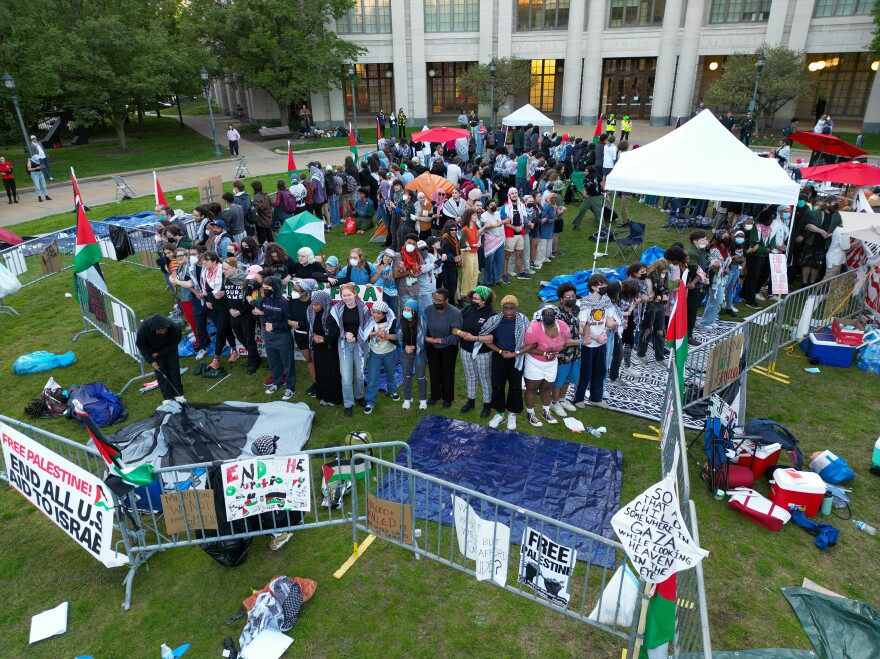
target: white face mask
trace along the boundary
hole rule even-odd
[[[154,237],[156,242],[159,243],[163,242],[163,240],[162,236],[158,235],[155,235]]]
[[[349,263],[352,267],[354,267],[358,266],[359,262],[359,259],[355,258],[350,258]]]
[[[415,251],[415,246],[411,244],[407,244],[405,248],[408,253],[411,253]]]
[[[197,265],[198,261],[198,256],[190,256],[189,259],[189,263],[194,266]]]

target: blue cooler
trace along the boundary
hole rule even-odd
[[[822,365],[841,367],[846,368],[850,367],[858,348],[844,345],[838,344],[830,333],[810,333],[808,338],[801,341],[800,346],[809,358],[817,360]]]

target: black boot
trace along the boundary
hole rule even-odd
[[[479,416],[484,419],[489,417],[492,411],[491,403],[484,403],[482,410]]]
[[[460,410],[462,414],[467,413],[475,407],[475,399],[468,399],[466,403],[462,406],[461,410]]]

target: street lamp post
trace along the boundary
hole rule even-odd
[[[358,131],[357,116],[357,112],[356,108],[357,102],[355,91],[355,74],[356,70],[354,64],[351,60],[348,65],[348,75],[350,80],[352,101],[353,129],[356,143],[360,143],[360,139]]]
[[[218,141],[215,123],[213,114],[211,97],[209,91],[209,77],[206,68],[202,65],[200,73],[205,96],[208,103],[209,114],[211,123],[214,148],[214,156],[218,158],[221,157],[221,153]]]
[[[7,89],[11,98],[21,131],[26,153],[30,153],[29,141],[26,129],[21,115],[17,97],[15,83],[13,78],[8,72],[4,72],[2,78],[4,85]]]
[[[495,111],[494,102],[495,86],[496,64],[494,57],[493,57],[489,64],[490,76],[490,89],[491,121],[491,130],[494,130],[495,126]]]
[[[757,95],[764,65],[766,60],[766,57],[763,50],[758,52],[757,62],[757,66],[755,84],[752,98],[749,104],[749,112],[755,113]]]

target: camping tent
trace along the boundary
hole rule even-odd
[[[502,119],[503,126],[525,126],[529,125],[540,126],[554,126],[554,121],[542,113],[530,104],[527,104]]]

